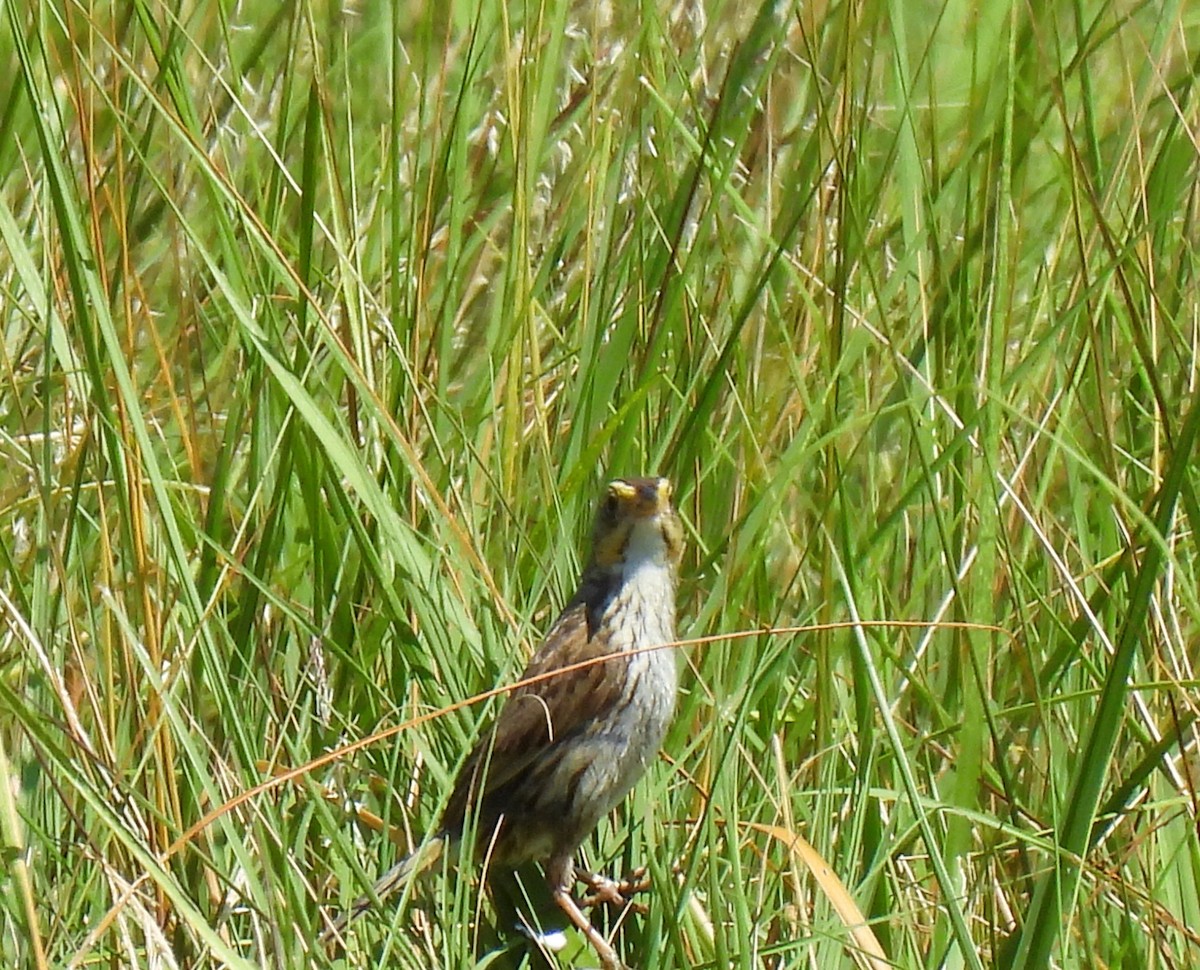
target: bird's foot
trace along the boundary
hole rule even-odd
[[[581,900],[581,908],[590,909],[600,905],[607,905],[622,909],[630,908],[634,911],[644,915],[649,911],[644,904],[632,902],[629,898],[634,894],[648,890],[651,884],[645,867],[638,867],[621,881],[614,880],[602,874],[576,868],[575,873],[576,879],[584,884],[591,892]]]
[[[554,890],[554,900],[568,917],[574,926],[584,934],[599,958],[603,970],[628,970],[618,957],[611,944],[591,923],[572,898],[570,892],[565,889]]]

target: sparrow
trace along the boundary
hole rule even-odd
[[[435,836],[379,879],[370,895],[356,901],[334,924],[334,933],[437,858],[443,849],[471,836],[477,857],[487,856],[490,865],[514,869],[540,862],[555,903],[588,940],[607,970],[623,967],[611,945],[591,924],[572,893],[577,880],[588,884],[597,900],[621,903],[624,884],[575,868],[575,853],[594,828],[628,793],[656,755],[672,715],[677,691],[676,661],[670,648],[675,639],[677,573],[684,546],[684,527],[671,502],[672,486],[664,477],[616,479],[608,484],[596,515],[589,560],[573,597],[558,617],[495,718],[461,766]]]

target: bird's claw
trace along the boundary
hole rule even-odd
[[[600,905],[606,905],[621,909],[628,908],[644,916],[649,910],[644,904],[632,902],[629,897],[637,893],[647,891],[651,885],[645,867],[639,867],[620,881],[612,879],[602,874],[576,869],[576,878],[586,886],[590,892],[581,901],[580,906],[585,909],[590,909]]]

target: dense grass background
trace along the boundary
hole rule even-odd
[[[891,962],[900,967],[1182,967],[1200,964],[1200,841],[1197,836],[1197,402],[1200,5],[1178,2],[653,4],[50,2],[5,1],[0,39],[0,558],[0,963],[4,966],[512,966],[474,872],[437,871],[357,925],[345,955],[315,947],[325,903],[339,909],[431,826],[463,751],[496,701],[453,706],[512,678],[575,583],[596,491],[608,475],[655,471],[674,478],[691,537],[681,589],[681,636],[731,635],[679,649],[685,690],[660,763],[589,847],[589,860],[616,873],[645,862],[655,882],[648,915],[625,921],[616,944],[636,968],[853,966],[849,931],[790,841],[802,833],[850,890]],[[311,762],[340,745],[442,709],[448,712],[333,761]],[[229,804],[290,767],[303,772]],[[595,962],[575,944],[560,965]]]

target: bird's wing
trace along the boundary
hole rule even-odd
[[[622,686],[619,679],[606,675],[607,663],[603,661],[512,690],[490,731],[484,733],[460,771],[443,820],[443,828],[452,831],[460,827],[468,802],[500,789],[529,769],[550,747],[573,734],[593,717],[595,711],[614,707]],[[586,603],[577,601],[563,611],[522,675],[521,680],[532,679],[559,668],[604,657],[611,649],[603,637],[593,636]]]

